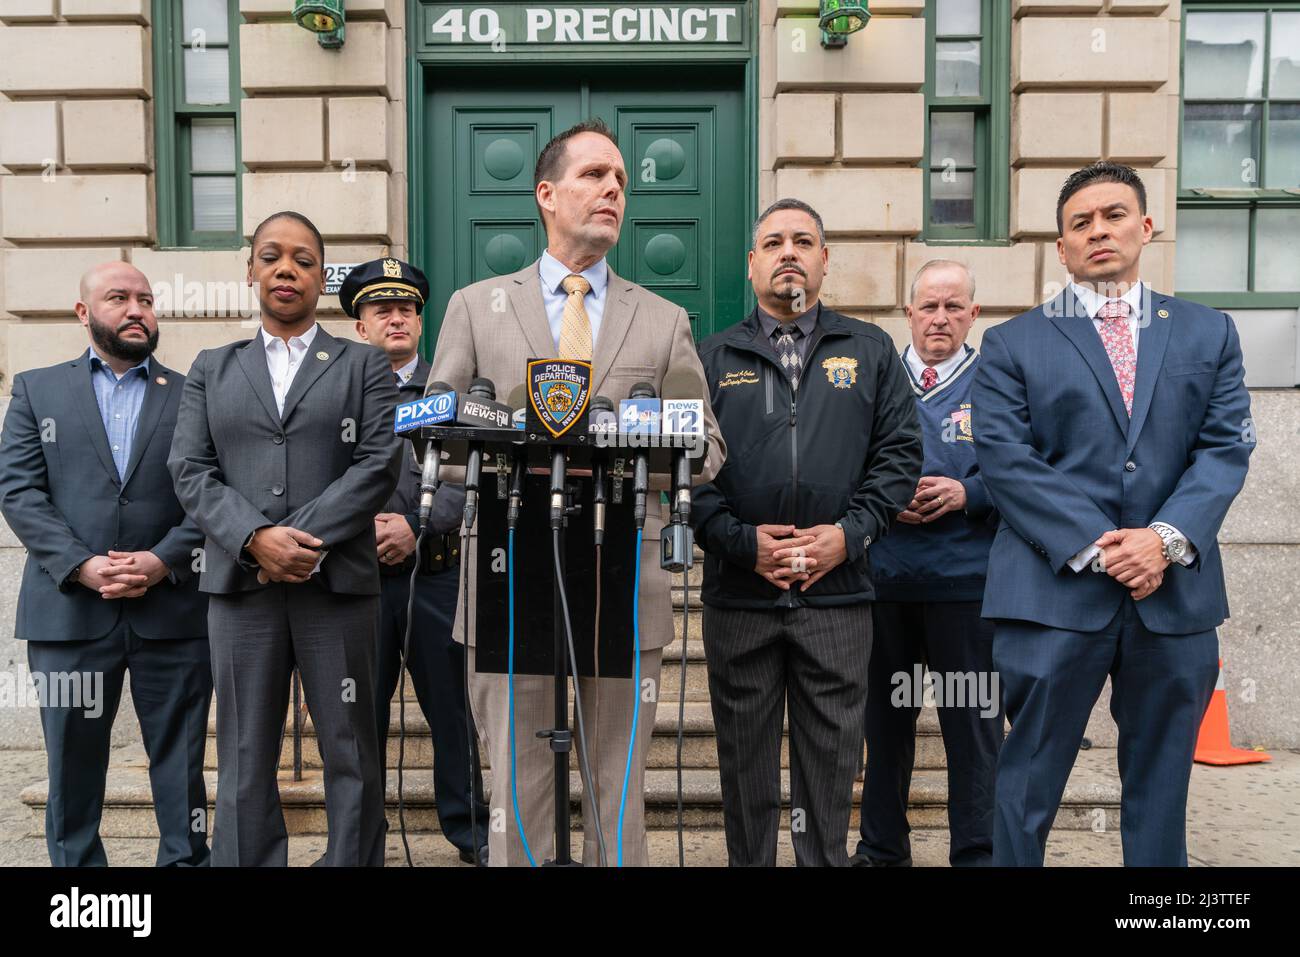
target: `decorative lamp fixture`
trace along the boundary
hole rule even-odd
[[[821,44],[823,48],[839,48],[846,45],[848,35],[865,28],[871,15],[868,9],[868,0],[819,0],[819,26],[822,32]]]
[[[320,45],[325,48],[338,48],[344,46],[345,36],[345,21],[344,0],[295,0],[293,18],[299,25],[316,34]]]

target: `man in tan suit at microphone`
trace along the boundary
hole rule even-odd
[[[597,119],[558,134],[542,151],[535,170],[535,196],[547,235],[547,247],[540,259],[516,273],[477,282],[452,294],[442,325],[429,378],[463,391],[475,376],[491,379],[500,398],[523,385],[527,359],[552,357],[593,360],[591,392],[619,402],[637,382],[650,382],[661,395],[665,381],[698,383],[691,397],[704,399],[709,450],[700,483],[712,480],[725,456],[685,310],[612,272],[604,255],[618,240],[625,208],[626,169],[613,133]],[[653,496],[644,531],[640,595],[640,672],[643,688],[654,689],[651,702],[642,696],[623,830],[624,865],[648,864],[644,816],[644,773],[658,698],[662,650],[674,638],[668,574],[659,567],[659,534],[665,519]],[[548,677],[515,675],[516,767],[519,812],[533,857],[538,864],[553,856],[554,799],[552,751],[534,732],[553,725],[553,681]],[[474,671],[475,629],[470,615],[470,707],[492,770],[489,863],[494,866],[527,865],[511,799],[507,676]],[[633,711],[631,679],[581,678],[583,714],[609,864],[614,864],[620,801]],[[584,827],[583,863],[599,863],[594,828]],[[470,610],[475,607],[473,538],[468,557]],[[466,607],[458,611],[454,636],[464,642]],[[583,790],[583,820],[594,821],[591,796]]]

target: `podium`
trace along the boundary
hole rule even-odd
[[[583,427],[556,437],[532,423],[525,429],[450,425],[425,427],[407,433],[422,459],[426,442],[438,442],[442,467],[466,465],[472,446],[482,450],[473,574],[477,577],[475,607],[465,609],[466,627],[474,630],[476,671],[505,674],[509,663],[510,576],[514,577],[514,674],[553,676],[555,691],[554,728],[518,730],[549,739],[555,763],[555,866],[571,866],[570,845],[568,752],[572,749],[567,690],[568,676],[630,678],[634,676],[634,610],[638,557],[642,568],[662,561],[661,541],[643,541],[638,555],[636,545],[634,471],[637,454],[644,454],[651,484],[665,485],[683,455],[693,476],[702,472],[708,445],[705,436],[587,431],[584,416]],[[551,467],[558,450],[564,453],[563,518],[554,520]],[[508,516],[513,470],[524,469],[521,505],[515,527],[512,560]],[[604,473],[604,530],[602,546],[595,545],[596,482],[591,472]],[[661,499],[660,491],[648,492],[648,506],[653,509]],[[462,549],[463,561],[469,562],[469,549]]]

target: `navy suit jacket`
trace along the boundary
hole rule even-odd
[[[1214,309],[1154,292],[1141,320],[1132,416],[1127,415],[1111,364],[1093,322],[1068,288],[1054,300],[988,330],[983,337],[973,397],[975,447],[982,476],[1002,519],[991,549],[983,617],[1031,621],[1057,629],[1101,631],[1115,615],[1129,590],[1104,573],[1069,569],[1067,561],[1110,529],[1144,527],[1157,520],[1178,528],[1198,551],[1192,566],[1170,565],[1160,588],[1135,605],[1146,628],[1159,634],[1187,634],[1216,628],[1229,614],[1217,536],[1229,507],[1243,485],[1255,440],[1238,336],[1232,318]]]
[[[185,377],[153,359],[124,480],[119,480],[93,387],[87,354],[74,360],[16,375],[0,448],[0,509],[28,552],[18,602],[14,637],[24,641],[96,640],[110,633],[122,616],[143,639],[206,637],[206,598],[197,591],[196,559],[204,538],[199,528],[185,513],[175,493],[167,463]],[[169,569],[176,582],[165,578],[140,597],[106,600],[68,577],[86,559],[110,551],[152,551]]]

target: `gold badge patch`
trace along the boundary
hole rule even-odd
[[[400,263],[396,259],[389,258],[384,260],[382,265],[384,278],[401,278],[402,272]]]
[[[857,359],[846,357],[832,357],[823,361],[822,366],[826,373],[829,382],[838,389],[847,389],[856,384]]]

